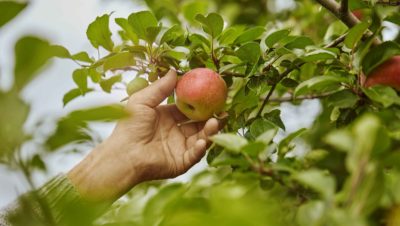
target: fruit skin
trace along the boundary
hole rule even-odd
[[[376,68],[368,75],[364,84],[365,87],[370,87],[376,85],[383,85],[390,86],[397,89],[398,90],[400,90],[400,56],[394,56],[383,63]]]
[[[200,121],[206,120],[219,113],[223,110],[227,96],[227,87],[225,82],[219,74],[208,68],[196,68],[184,74],[182,78],[178,80],[175,91],[176,97],[176,105],[181,112],[191,120]]]
[[[148,85],[148,81],[145,79],[140,77],[136,77],[136,78],[129,82],[126,88],[126,91],[129,96],[138,91],[142,89],[147,87]]]

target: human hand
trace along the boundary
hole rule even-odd
[[[173,105],[158,105],[173,92],[177,81],[176,72],[171,70],[165,76],[146,88],[136,93],[129,98],[127,109],[132,115],[128,118],[124,119],[119,122],[110,137],[92,151],[81,163],[71,170],[68,176],[82,196],[94,201],[109,200],[114,200],[130,190],[134,185],[147,180],[171,178],[183,174],[204,156],[208,142],[208,137],[218,132],[218,121],[213,118],[205,122],[194,123],[177,126],[188,119]]]

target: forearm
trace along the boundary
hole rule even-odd
[[[67,174],[67,176],[81,196],[85,199],[93,203],[102,202],[106,202],[111,203],[123,195],[141,181],[137,173],[138,169],[134,166],[137,164],[130,163],[128,155],[131,153],[120,150],[125,147],[119,147],[118,142],[114,139],[108,139],[98,146],[84,159]]]

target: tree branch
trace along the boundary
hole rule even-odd
[[[259,117],[261,115],[264,108],[268,102],[272,95],[275,89],[277,84],[291,72],[295,69],[303,65],[305,63],[300,63],[300,64],[294,67],[289,68],[281,74],[277,82],[273,85],[272,86],[264,100],[259,110],[256,115],[256,117]],[[324,48],[329,48],[334,47],[343,42],[347,34],[348,33],[345,33],[330,43],[324,46]]]
[[[350,28],[354,26],[360,22],[348,9],[348,1],[346,0],[342,0],[342,5],[339,5],[336,1],[332,0],[316,0],[318,3],[328,10],[335,16],[348,26]],[[343,5],[347,5],[344,8]]]
[[[340,12],[342,16],[347,14],[348,12],[349,14],[348,0],[342,0],[341,3]]]

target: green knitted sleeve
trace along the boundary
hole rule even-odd
[[[60,174],[49,181],[37,190],[25,194],[21,196],[12,204],[0,211],[0,226],[31,226],[58,225],[67,226],[72,225],[76,226],[83,225],[87,226],[91,225],[93,221],[105,211],[109,205],[108,203],[91,203],[82,199],[65,174]]]

